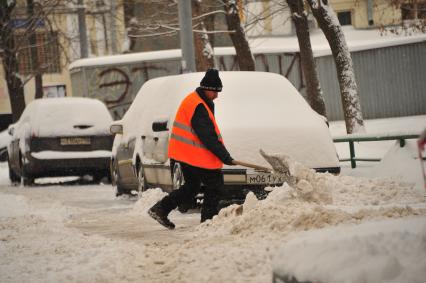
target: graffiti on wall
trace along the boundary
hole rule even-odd
[[[114,119],[121,119],[124,114],[130,106],[142,84],[148,80],[156,77],[173,74],[173,70],[165,66],[160,66],[152,64],[132,64],[134,65],[118,66],[107,66],[86,70],[87,83],[89,96],[101,100],[106,104]]]
[[[114,68],[109,68],[102,71],[98,74],[100,80],[103,81],[103,78],[110,76],[118,79],[112,81],[102,82],[99,86],[100,89],[105,88],[109,88],[109,87],[113,88],[124,86],[124,88],[121,93],[118,93],[117,97],[109,98],[105,97],[104,101],[108,106],[112,104],[118,104],[125,98],[128,93],[129,87],[130,89],[131,82],[127,74],[122,70],[118,68],[112,67]]]

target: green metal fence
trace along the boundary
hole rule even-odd
[[[349,135],[338,137],[333,138],[334,143],[348,142],[349,144],[350,158],[338,159],[342,162],[347,161],[351,161],[351,168],[356,168],[356,161],[379,161],[382,159],[376,158],[357,158],[356,156],[354,143],[357,142],[386,141],[384,140],[399,140],[400,147],[404,147],[407,139],[417,139],[419,136],[419,134],[407,134],[397,135],[399,134],[393,135],[361,135]]]

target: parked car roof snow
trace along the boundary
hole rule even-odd
[[[40,136],[49,136],[81,134],[81,130],[84,129],[86,133],[97,134],[108,134],[109,125],[112,121],[111,116],[102,102],[95,99],[76,97],[66,97],[64,98],[53,98],[37,99],[28,104],[26,111],[28,116],[31,116],[31,124],[34,130]],[[78,129],[76,125],[82,125]],[[78,115],[73,115],[73,113],[78,113]]]

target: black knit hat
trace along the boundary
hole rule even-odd
[[[200,83],[200,86],[202,89],[215,91],[220,92],[222,89],[222,84],[221,79],[220,79],[218,70],[214,69],[208,69]]]

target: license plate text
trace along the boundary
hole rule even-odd
[[[285,176],[283,176],[275,174],[261,173],[256,173],[258,174],[253,174],[247,175],[247,182],[250,184],[277,184],[284,183],[285,181]]]
[[[90,138],[76,138],[72,137],[74,138],[61,138],[60,140],[60,144],[63,145],[90,145],[91,143]]]

